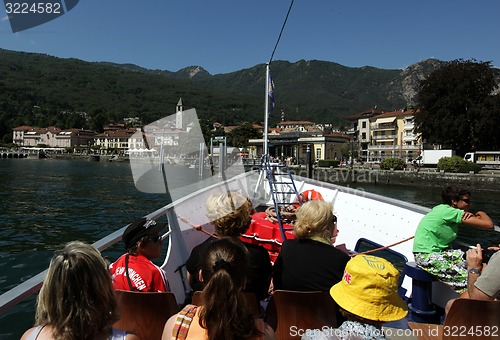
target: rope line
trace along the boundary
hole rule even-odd
[[[279,43],[283,32],[289,16],[291,10],[294,2],[294,0],[292,0],[289,7],[286,17],[284,21],[281,29],[279,35],[272,53],[269,62],[270,65],[273,58]]]
[[[348,255],[352,257],[359,255],[363,255],[372,253],[390,248],[397,245],[408,241],[414,238],[414,236],[408,238],[392,244],[374,249],[359,253],[353,254]]]
[[[202,226],[200,225],[196,225],[186,218],[178,215],[177,217],[182,221],[187,224],[194,228],[195,230],[200,231],[214,238],[219,238],[218,236],[208,231],[204,230]]]

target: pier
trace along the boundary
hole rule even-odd
[[[25,151],[13,151],[9,150],[9,151],[2,150],[1,152],[0,150],[0,158],[27,158],[31,156],[30,153],[29,153]],[[38,157],[38,154],[35,156]]]

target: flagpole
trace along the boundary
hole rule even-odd
[[[263,159],[267,160],[269,155],[268,154],[268,127],[269,105],[269,87],[270,67],[269,63],[266,63],[266,68],[265,89],[265,110],[264,131],[264,139],[263,150],[265,158]]]
[[[253,201],[255,200],[260,189],[260,185],[262,181],[266,176],[267,166],[269,161],[268,154],[268,126],[269,104],[269,82],[270,70],[269,63],[266,63],[265,96],[265,105],[264,128],[263,155],[261,159],[261,168],[259,172],[259,176],[253,193],[252,200]]]

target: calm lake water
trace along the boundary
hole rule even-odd
[[[163,206],[169,202],[169,198],[164,194],[147,194],[138,191],[135,187],[129,163],[115,162],[96,162],[73,160],[62,160],[0,159],[0,294],[46,269],[54,250],[64,243],[73,240],[80,240],[92,243],[138,218]],[[356,183],[353,187],[414,203],[432,207],[440,201],[440,188],[428,188],[374,185]],[[24,331],[32,325],[34,320],[34,297],[17,306],[10,312],[0,318],[0,339],[18,339]],[[500,220],[500,194],[486,193],[473,193],[473,210],[485,210],[498,226]],[[465,243],[474,244],[477,240],[484,244],[493,243],[500,244],[500,233],[462,230],[460,238]],[[124,251],[120,243],[103,253],[112,261]],[[189,178],[196,178],[196,171],[178,166],[174,171],[181,171]]]
[[[64,243],[73,240],[80,240],[90,243],[94,242],[138,218],[169,203],[169,198],[164,194],[146,194],[136,190],[129,164],[118,162],[97,162],[73,160],[62,160],[0,159],[0,294],[46,269],[54,250]],[[33,306],[34,298],[19,305],[10,313],[0,317],[0,339],[18,339],[24,330],[32,324],[34,319]],[[124,250],[120,243],[103,253],[110,259],[118,257]]]

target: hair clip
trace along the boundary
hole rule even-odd
[[[222,259],[217,261],[216,261],[213,267],[212,267],[214,271],[215,272],[221,269],[226,269],[224,270],[228,271],[232,268],[231,263],[226,261],[227,260]]]

